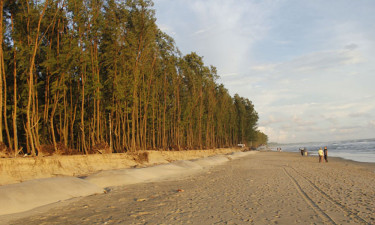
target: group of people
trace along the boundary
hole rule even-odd
[[[320,147],[318,151],[319,161],[320,164],[323,160],[323,157],[325,162],[328,162],[328,150],[326,145],[323,150],[321,147]],[[299,149],[302,157],[303,156],[307,156],[308,153],[306,148],[304,147],[300,148]]]
[[[307,157],[308,151],[307,153],[307,148],[304,147],[299,149],[301,153],[301,157],[302,156],[306,155]]]
[[[322,150],[321,146],[320,149],[318,151],[319,158],[319,162],[320,164],[323,160],[323,156],[326,163],[327,161],[328,163],[328,150],[326,145],[324,148],[324,150]]]

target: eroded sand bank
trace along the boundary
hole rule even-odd
[[[375,224],[374,210],[375,206],[375,168],[374,164],[359,163],[331,158],[329,163],[318,163],[316,158],[310,157],[302,157],[296,153],[259,152],[260,153],[232,160],[202,173],[195,174],[179,180],[136,184],[114,188],[109,193],[91,196],[68,202],[53,205],[49,208],[39,209],[26,213],[27,217],[14,214],[12,224],[66,224],[67,220],[71,224]],[[4,221],[5,217],[0,217]]]
[[[187,160],[205,157],[220,154],[228,154],[235,151],[242,151],[238,148],[236,149],[195,150],[183,151],[148,151],[131,154],[104,154],[61,156],[39,157],[9,158],[0,158],[0,186],[10,184],[17,183],[29,180],[36,179],[63,176],[85,176],[94,173],[98,171],[128,168],[138,166],[147,166],[166,163],[178,160]]]
[[[190,160],[191,161],[183,160],[173,161],[172,163],[158,164],[150,166],[150,162],[160,161],[161,159],[167,162],[166,159],[187,158],[195,158],[202,155],[203,151],[198,151],[191,154],[193,152],[171,152],[174,156],[170,158],[170,154],[161,155],[164,153],[151,154],[148,151],[147,154],[143,154],[145,163],[138,165],[143,167],[100,171],[80,178],[71,176],[63,176],[48,178],[29,180],[24,182],[0,186],[0,216],[22,212],[53,203],[79,197],[105,193],[113,187],[140,183],[174,179],[188,176],[205,170],[213,166],[221,164],[233,159],[257,152],[234,152],[224,155],[217,155]],[[155,155],[159,157],[155,161]],[[203,154],[210,154],[210,151]]]

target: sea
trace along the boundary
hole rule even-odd
[[[286,152],[300,152],[300,148],[302,147],[306,148],[309,154],[313,156],[317,156],[318,149],[321,147],[323,149],[326,145],[328,149],[328,156],[336,157],[340,157],[346,159],[361,162],[368,162],[375,163],[375,138],[370,139],[349,140],[343,141],[321,142],[300,143],[286,144],[279,144],[271,147],[271,149],[275,151],[279,148]]]

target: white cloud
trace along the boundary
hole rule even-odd
[[[297,73],[302,75],[306,73],[309,74],[317,72],[321,73],[328,70],[334,70],[343,66],[348,65],[361,63],[364,60],[359,51],[349,50],[341,50],[332,50],[315,52],[299,56],[289,61],[281,62],[273,64],[262,64],[254,65],[250,68],[256,72],[270,73],[274,73],[278,75],[283,74],[281,75],[289,74],[289,76],[297,75],[295,74]]]
[[[347,65],[354,64],[361,62],[361,58],[360,53],[356,51],[342,50],[333,50],[327,51],[316,52],[306,55],[299,57],[285,65],[283,65],[297,72],[314,72],[318,71],[321,72],[325,70],[334,69],[338,67]]]
[[[172,29],[180,34],[174,35],[177,44],[182,52],[186,54],[194,51],[203,56],[206,64],[217,66],[219,74],[237,73],[241,72],[243,74],[244,69],[248,66],[248,56],[256,40],[260,40],[267,34],[269,27],[267,20],[272,11],[276,9],[279,2],[273,0],[259,1],[261,2],[242,0],[188,0],[190,1],[183,0],[179,1],[169,1],[169,6],[176,9],[183,10],[183,16],[187,16],[186,21],[181,21],[181,18],[167,20],[170,25],[176,28]],[[156,0],[155,5],[163,8],[159,8],[159,13],[168,5],[168,1],[164,1]],[[157,23],[166,24],[166,21],[159,21]]]
[[[176,35],[176,33],[173,29],[173,28],[165,24],[159,24],[158,28],[162,31],[170,36],[172,36]]]
[[[281,1],[267,0],[263,1],[245,0],[156,0],[154,4],[163,7],[168,16],[161,23],[165,31],[175,37],[177,45],[185,54],[194,51],[203,56],[206,64],[216,66],[222,82],[232,95],[237,93],[252,100],[260,116],[259,128],[269,136],[270,141],[285,142],[293,142],[348,139],[373,137],[375,130],[375,98],[373,85],[375,81],[375,30],[370,28],[375,15],[370,9],[375,7],[374,3],[357,2],[355,8],[346,7],[352,0],[344,0],[339,2],[319,0],[306,2],[285,0]]]
[[[271,135],[273,138],[273,139],[269,141],[281,143],[286,142],[291,139],[294,139],[295,137],[295,135],[290,135],[287,131],[278,129],[275,129],[271,127],[259,127],[258,129],[263,132],[267,134],[270,138]]]
[[[255,71],[264,72],[274,72],[275,68],[275,66],[276,68],[278,64],[264,64],[262,65],[255,65],[251,67],[251,70]]]

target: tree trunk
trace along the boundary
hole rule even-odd
[[[166,136],[166,115],[167,97],[167,74],[165,70],[164,75],[164,87],[163,85],[164,91],[164,99],[163,116],[163,124],[162,133],[163,131],[162,146],[165,151],[167,149]]]
[[[13,70],[14,85],[13,89],[14,107],[12,116],[13,124],[13,132],[14,150],[14,156],[18,155],[19,151],[18,147],[18,143],[17,124],[17,71],[16,54],[16,50],[14,47],[13,64],[14,67]],[[13,22],[13,14],[11,17],[12,27],[12,31],[14,31]]]
[[[4,109],[3,113],[4,117],[4,125],[7,137],[8,145],[12,150],[12,144],[10,135],[7,120],[7,91],[6,86],[7,88],[6,82],[5,71],[3,53],[1,48],[0,50],[0,62],[2,65],[1,67],[3,76],[1,77],[3,77],[4,95],[3,93],[4,99]],[[2,45],[2,41],[1,40],[0,45]],[[0,18],[2,18],[1,15]]]
[[[2,64],[3,58],[3,16],[3,7],[4,1],[2,0],[0,0],[0,62],[1,60],[0,65],[0,118],[1,118],[3,108],[3,76],[5,76],[5,74],[3,74],[3,62]],[[3,132],[2,119],[0,119],[0,139],[0,143],[3,143]],[[5,88],[4,88],[5,91],[7,89]]]
[[[31,60],[29,69],[28,88],[28,100],[26,110],[27,118],[26,127],[30,145],[31,149],[31,153],[34,157],[36,153],[35,150],[34,137],[31,129],[32,119],[30,113],[31,106],[32,102],[32,98],[34,85],[33,79],[34,79],[33,71],[38,43],[38,39],[40,28],[40,24],[42,19],[43,13],[42,13],[39,19],[38,26],[38,27],[35,40],[33,50],[33,54]],[[46,7],[48,2],[49,1],[46,1]]]

